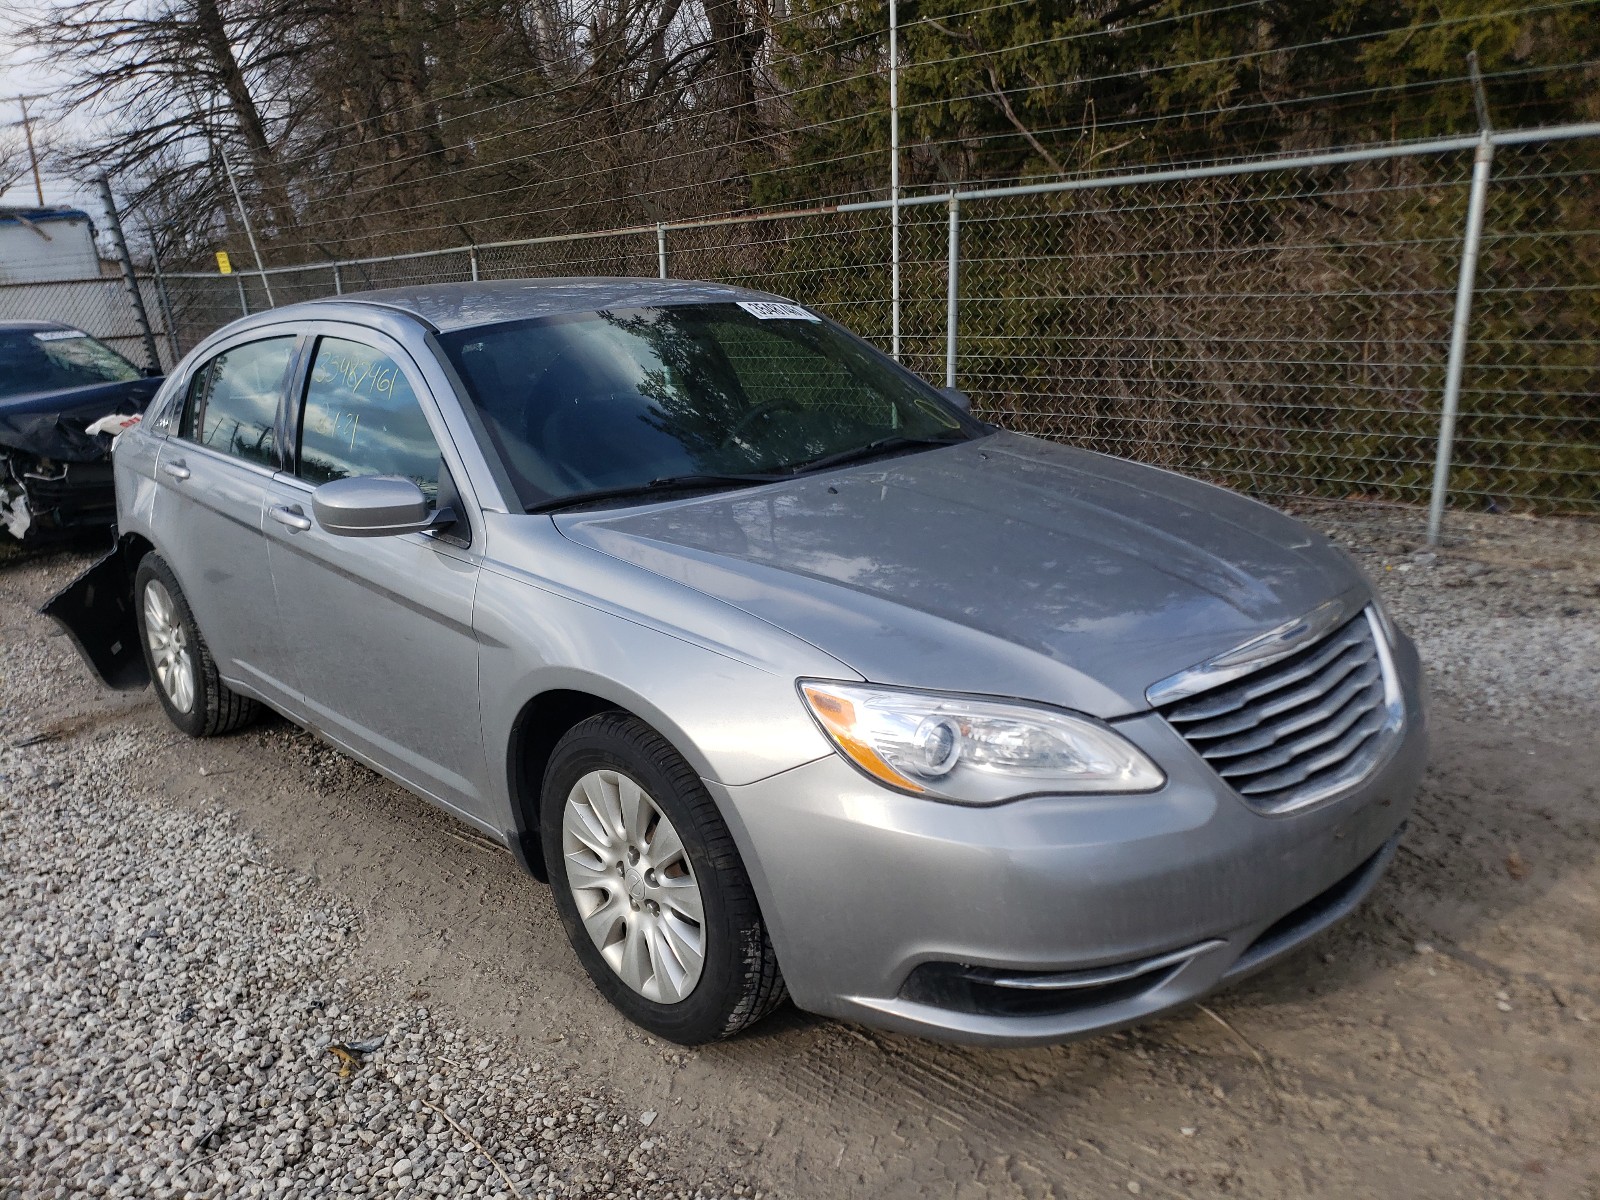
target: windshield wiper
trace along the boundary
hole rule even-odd
[[[879,439],[862,446],[787,465],[787,469],[795,474],[812,472],[905,449],[952,444],[956,442],[969,440],[970,434],[957,430],[945,435],[923,436],[893,435]]]
[[[588,490],[540,502],[528,507],[528,513],[549,513],[591,502],[640,497],[659,492],[745,487],[789,479],[797,475],[905,449],[945,445],[968,440],[970,435],[953,429],[949,434],[930,436],[893,435],[878,439],[866,445],[784,466],[781,473],[701,474],[666,476],[643,483]]]
[[[788,476],[767,474],[750,473],[746,474],[698,474],[661,477],[644,483],[589,490],[558,497],[529,506],[526,511],[530,513],[547,513],[587,503],[649,495],[656,492],[743,487],[782,480]]]

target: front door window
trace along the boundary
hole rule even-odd
[[[297,474],[312,484],[361,475],[395,475],[415,481],[433,506],[437,504],[441,465],[440,452],[415,393],[403,372],[392,358],[368,346],[327,336],[319,341],[306,392],[301,429]]]

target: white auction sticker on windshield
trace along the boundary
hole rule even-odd
[[[754,301],[750,302],[738,302],[740,307],[758,318],[763,320],[784,319],[820,322],[820,318],[798,305],[779,302]]]
[[[33,336],[38,340],[45,342],[69,339],[86,338],[88,335],[80,331],[72,330],[45,330],[41,331],[35,331]]]

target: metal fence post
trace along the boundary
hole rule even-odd
[[[891,354],[898,361],[901,355],[901,235],[898,76],[898,19],[897,0],[888,0],[889,29],[889,61],[888,65],[891,156],[890,173],[891,248]]]
[[[478,248],[474,245],[469,247],[469,260],[470,278],[472,282],[478,282],[480,278],[479,269]]]
[[[146,227],[153,267],[157,298],[162,314],[166,337],[172,354],[172,363],[175,368],[182,356],[176,331],[174,315],[163,272],[154,230],[147,222]]]
[[[250,310],[245,287],[243,280],[242,275],[236,273],[234,276],[238,291],[238,296],[242,315],[246,316],[250,315]]]
[[[119,259],[125,288],[128,292],[136,323],[143,340],[148,366],[156,371],[161,369],[160,355],[128,249],[118,211],[106,175],[101,175],[97,181],[103,204],[106,209],[111,237]]]
[[[656,228],[657,238],[658,273],[661,279],[668,279],[668,264],[666,234],[667,228],[664,223],[658,223]]]
[[[1461,383],[1465,359],[1486,200],[1494,153],[1494,143],[1486,134],[1476,148],[1448,356],[1443,402],[1427,524],[1427,545],[1436,547],[1440,541],[1443,513],[1447,498]]]
[[[343,295],[343,283],[341,267],[338,262],[331,263],[334,289],[334,295]]]
[[[161,309],[165,335],[172,355],[172,366],[175,367],[182,357],[182,353],[176,329],[175,317],[163,274],[157,262],[155,273],[155,280],[158,305]]]
[[[946,359],[945,384],[946,388],[956,388],[957,366],[959,285],[959,236],[960,204],[958,196],[952,191],[948,201],[947,299]]]
[[[256,266],[262,282],[268,308],[274,308],[275,304],[265,266],[260,254],[252,225],[236,180],[234,170],[223,143],[218,139],[216,146],[224,165],[227,177]],[[241,297],[243,294],[243,285],[241,280]]]

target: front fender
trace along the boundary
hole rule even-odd
[[[700,776],[732,784],[751,782],[832,752],[831,747],[802,708],[794,687],[795,673],[779,673],[561,595],[485,571],[476,598],[474,622],[480,645],[480,683],[485,741],[490,748],[508,744],[513,722],[529,700],[554,690],[591,694],[636,714],[667,738]]]
[[[554,727],[541,739],[518,725],[539,718],[538,700],[556,693],[579,694],[632,713],[660,733],[703,779],[755,781],[833,752],[814,724],[801,710],[791,675],[777,674],[566,597],[485,573],[480,582],[474,621],[480,638],[480,691],[484,741],[491,763],[503,747],[503,769],[490,774],[491,821],[500,829],[525,871],[544,879],[536,810],[543,764],[525,762],[534,741],[548,754],[560,732]],[[749,855],[736,814],[724,813],[743,854]]]

